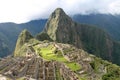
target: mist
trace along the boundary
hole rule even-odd
[[[83,14],[97,13],[110,14],[120,14],[120,1],[118,0],[0,0],[0,22],[9,22],[22,23],[27,22],[31,20],[39,19],[43,19],[48,18],[51,13],[57,8],[59,7],[64,9],[64,10],[68,15]]]

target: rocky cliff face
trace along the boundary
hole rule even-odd
[[[51,15],[46,24],[45,29],[44,31],[47,32],[47,33],[50,37],[52,39],[55,41],[65,43],[70,43],[78,46],[79,47],[83,46],[81,44],[80,38],[77,33],[75,28],[75,24],[69,16],[65,14],[65,13],[61,8],[57,8]]]
[[[26,29],[22,31],[19,36],[17,41],[14,53],[14,57],[15,56],[20,53],[19,52],[19,51],[25,43],[27,43],[30,39],[34,38],[33,37]]]
[[[45,32],[50,36],[50,38],[54,40],[55,41],[63,43],[67,43],[72,44],[79,48],[82,48],[90,53],[95,54],[95,55],[103,58],[104,59],[106,59],[112,61],[112,56],[110,55],[112,55],[114,51],[113,50],[113,46],[114,42],[111,39],[107,33],[100,29],[94,26],[92,26],[84,24],[79,24],[73,21],[72,20],[69,16],[65,14],[65,13],[61,8],[57,8],[51,15],[46,24],[44,31]]]

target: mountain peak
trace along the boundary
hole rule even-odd
[[[25,42],[32,38],[33,38],[33,37],[30,32],[26,29],[25,29],[20,33],[19,38],[21,38],[22,42]]]
[[[72,19],[62,10],[64,9],[58,8],[50,15],[50,17],[47,22],[45,28],[45,30],[43,31],[47,32],[47,33],[50,37],[52,39],[55,41],[57,41],[57,38],[59,40],[65,40],[63,38],[59,39],[57,37],[56,33],[60,32],[61,33],[67,32],[64,34],[60,34],[62,35],[66,35],[70,29],[73,24]],[[63,42],[65,41],[61,41]]]
[[[17,41],[14,54],[15,54],[16,57],[16,53],[17,54],[19,49],[27,42],[34,37],[29,33],[31,32],[28,32],[25,28],[20,34]]]
[[[58,8],[54,10],[56,11],[53,12],[53,15],[65,15],[65,13],[62,8]]]
[[[56,8],[55,11],[59,10],[62,11],[64,10],[61,8]]]
[[[60,22],[60,21],[71,20],[71,18],[67,15],[66,14],[62,8],[57,8],[57,10],[56,8],[50,16],[49,20],[53,20],[52,19],[56,20]]]

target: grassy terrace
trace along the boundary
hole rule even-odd
[[[39,55],[45,59],[48,60],[54,60],[65,63],[72,71],[76,71],[80,69],[80,65],[74,62],[70,62],[66,59],[65,59],[60,50],[57,50],[56,47],[52,46],[54,45],[49,45],[46,47],[38,47],[37,45],[35,46],[34,47],[34,48],[38,54]]]

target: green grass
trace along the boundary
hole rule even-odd
[[[16,80],[25,80],[25,78],[23,77],[18,79]]]
[[[74,62],[67,62],[65,63],[72,71],[76,71],[80,69],[80,65],[78,63]]]
[[[61,56],[59,52],[59,54],[56,53],[55,55],[54,51],[56,50],[53,46],[49,45],[51,46],[45,47],[40,49],[40,56],[41,54],[43,58],[48,60],[52,60],[61,61],[59,62],[67,61],[62,55]]]
[[[68,59],[65,59],[61,52],[62,51],[57,50],[53,45],[50,45],[46,47],[42,47],[40,48],[35,46],[34,49],[38,51],[36,52],[40,53],[38,54],[41,55],[44,59],[49,60],[53,60],[65,63],[72,71],[76,71],[80,69],[80,65],[75,62],[70,62],[66,60]],[[56,51],[58,52],[55,52]]]

